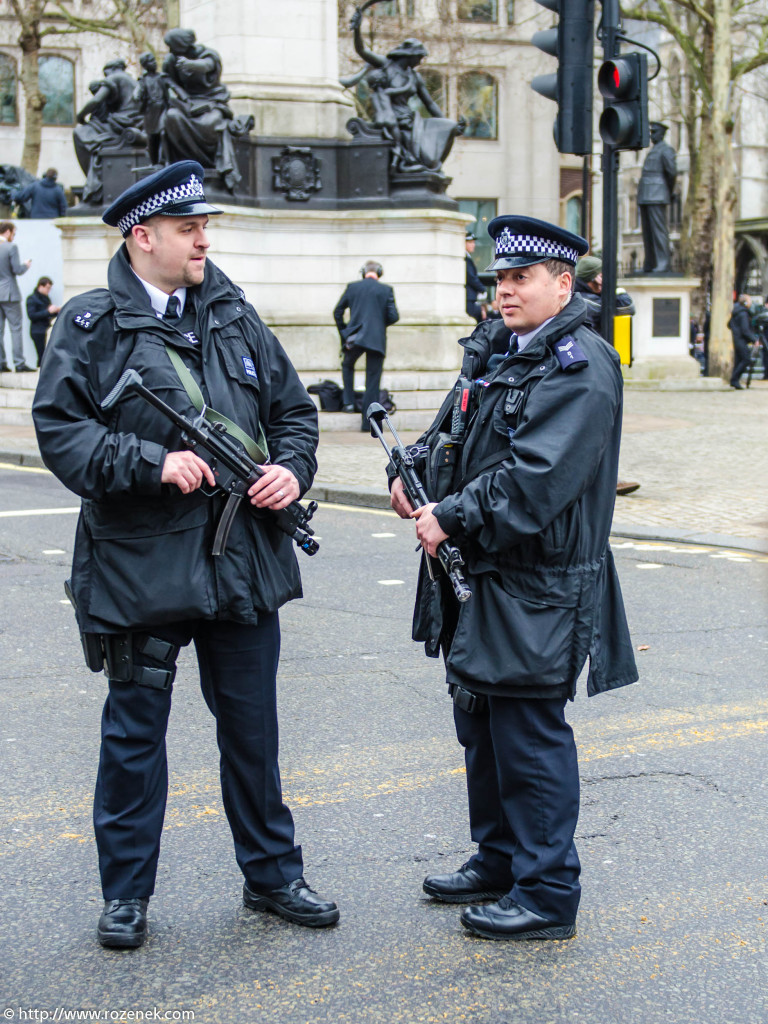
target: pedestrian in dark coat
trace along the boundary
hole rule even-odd
[[[30,323],[30,335],[35,346],[39,365],[41,360],[46,341],[48,330],[61,308],[50,302],[50,293],[53,283],[49,277],[41,277],[38,281],[34,291],[26,299],[27,316]]]
[[[41,179],[31,183],[24,188],[12,194],[13,201],[20,204],[30,202],[29,217],[35,219],[50,219],[66,216],[68,208],[64,191],[61,185],[57,183],[57,169],[49,168]]]
[[[204,697],[217,722],[223,800],[244,879],[243,900],[249,908],[275,912],[301,925],[328,925],[338,920],[337,906],[314,895],[303,880],[301,848],[295,844],[292,814],[282,799],[277,758],[276,676],[280,640],[278,607],[302,592],[291,538],[277,529],[268,511],[283,509],[310,487],[316,467],[317,413],[286,354],[235,284],[207,259],[206,222],[217,211],[205,201],[202,166],[186,160],[157,172],[128,189],[104,214],[105,222],[119,227],[126,241],[109,264],[108,289],[97,289],[67,303],[54,325],[32,411],[44,463],[82,500],[70,584],[91,669],[105,661],[110,688],[103,714],[101,754],[94,804],[94,821],[105,905],[97,930],[104,946],[135,947],[145,941],[147,902],[154,890],[167,787],[165,737],[178,647],[195,642]],[[271,464],[248,492],[248,501],[237,511],[224,552],[212,557],[211,542],[223,502],[206,496],[200,486],[216,484],[210,466],[182,444],[179,430],[149,404],[134,397],[105,412],[100,403],[128,367],[139,372],[145,385],[186,417],[196,417],[195,390],[207,405],[268,446]]]
[[[571,295],[574,263],[588,246],[580,236],[534,218],[503,216],[488,225],[496,244],[497,296],[503,320],[483,323],[466,342],[462,374],[474,382],[471,417],[449,482],[423,508],[411,510],[399,480],[392,481],[392,504],[399,515],[416,518],[418,536],[430,557],[448,536],[463,552],[472,598],[460,605],[436,568],[434,585],[422,562],[412,633],[434,657],[443,650],[458,739],[465,749],[471,834],[478,852],[454,873],[426,877],[424,891],[448,903],[472,903],[491,898],[499,901],[488,907],[468,906],[460,920],[471,932],[490,939],[567,938],[575,934],[580,866],[573,839],[579,810],[579,778],[574,738],[563,713],[587,657],[591,660],[587,688],[592,695],[638,679],[617,576],[608,541],[614,504],[622,412],[622,377],[617,353],[587,327],[584,301]],[[453,402],[450,394],[423,440],[434,452],[450,421]]]
[[[575,271],[574,293],[580,295],[584,300],[587,310],[587,325],[599,334],[601,330],[602,306],[602,259],[596,256],[588,255],[581,258],[576,266]],[[633,316],[635,312],[635,306],[629,294],[622,288],[617,288],[615,300],[615,316]]]
[[[354,375],[355,364],[362,355],[366,355],[366,369],[365,388],[362,404],[362,430],[369,430],[366,412],[371,403],[379,401],[381,377],[386,351],[386,329],[398,321],[399,317],[392,288],[379,282],[384,272],[382,266],[374,261],[367,261],[361,270],[362,280],[349,283],[332,313],[341,339],[342,353],[343,412],[355,412]],[[345,322],[345,312],[349,308],[349,320]]]
[[[741,376],[749,366],[751,356],[749,347],[756,341],[750,314],[751,299],[749,295],[743,293],[734,305],[728,325],[731,331],[734,353],[734,363],[729,385],[735,389],[743,389],[740,380]]]

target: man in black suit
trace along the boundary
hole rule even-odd
[[[392,288],[378,281],[383,274],[383,267],[375,261],[367,261],[361,270],[362,280],[348,284],[333,312],[334,318],[341,338],[342,352],[343,412],[354,412],[354,367],[361,355],[366,354],[366,375],[362,409],[362,430],[369,430],[365,413],[371,403],[379,401],[380,381],[386,350],[386,328],[398,321],[399,317]],[[349,320],[345,324],[344,313],[349,308]]]

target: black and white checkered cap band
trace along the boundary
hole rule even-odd
[[[123,235],[127,234],[132,227],[168,206],[187,201],[190,202],[197,199],[205,200],[203,185],[202,181],[194,174],[186,181],[148,197],[118,221],[117,227]]]
[[[575,264],[579,257],[577,250],[558,242],[538,236],[513,234],[507,227],[497,236],[495,254],[497,259],[506,255],[513,256],[528,254],[545,255],[549,258],[556,259],[561,259]]]

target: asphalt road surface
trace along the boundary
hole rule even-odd
[[[62,1010],[99,1010],[102,1020],[185,1019],[201,1024],[410,1024],[440,1022],[482,1024],[764,1024],[768,1020],[766,798],[768,558],[709,548],[614,541],[642,682],[588,701],[581,691],[570,711],[580,750],[582,809],[577,835],[584,891],[575,940],[556,943],[496,943],[473,938],[459,925],[459,909],[432,903],[420,891],[425,874],[457,868],[470,854],[463,765],[439,664],[409,640],[416,558],[412,528],[388,513],[326,505],[315,516],[322,552],[312,560],[300,554],[307,596],[284,609],[280,686],[282,776],[312,886],[339,902],[342,922],[335,929],[311,931],[243,908],[239,873],[220,799],[214,726],[200,695],[193,656],[182,653],[168,740],[171,783],[157,891],[149,907],[150,937],[138,952],[103,951],[94,937],[101,901],[90,815],[105,681],[86,670],[62,584],[70,563],[77,501],[43,471],[0,466],[0,753],[4,788],[0,816],[0,1020],[65,1019]]]

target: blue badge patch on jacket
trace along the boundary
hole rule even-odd
[[[258,377],[254,362],[250,357],[244,356],[243,355],[242,360],[246,375],[258,381]]]
[[[567,335],[554,345],[556,355],[560,364],[561,368],[564,372],[573,372],[583,369],[590,363],[573,336]]]

